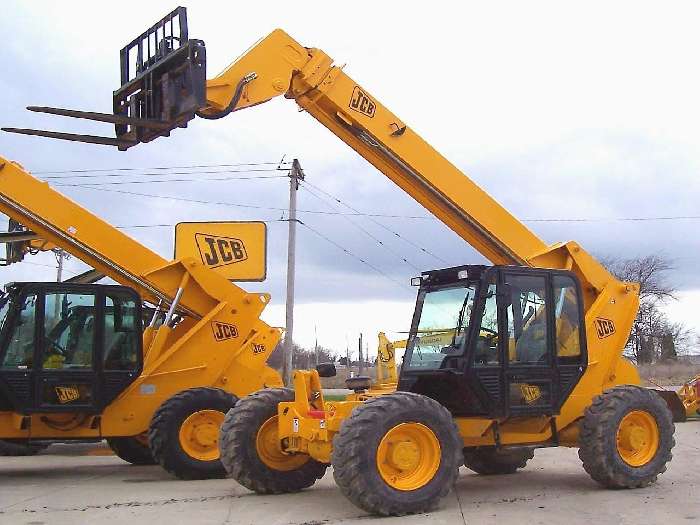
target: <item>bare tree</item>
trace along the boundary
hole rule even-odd
[[[665,256],[656,254],[641,257],[625,259],[611,258],[602,258],[602,263],[620,280],[640,283],[640,307],[627,343],[626,354],[639,364],[674,359],[688,348],[693,333],[681,323],[672,323],[660,308],[668,301],[677,299],[677,290],[668,280],[668,272],[674,268],[673,262]]]
[[[655,254],[636,258],[622,259],[611,257],[604,257],[600,260],[605,267],[619,279],[625,281],[637,282],[640,286],[640,302],[666,301],[670,299],[677,299],[677,289],[667,281],[667,272],[674,269],[673,261],[663,255]]]

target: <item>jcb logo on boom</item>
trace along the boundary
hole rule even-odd
[[[598,337],[602,339],[607,337],[615,333],[615,326],[612,320],[601,318],[595,318],[595,324]]]
[[[265,353],[266,348],[264,344],[254,344],[252,345],[253,353],[255,354]]]
[[[215,340],[218,342],[238,337],[238,331],[235,325],[219,322],[214,321],[212,324],[213,331]]]
[[[350,108],[371,118],[374,116],[376,108],[376,104],[359,86],[355,86],[349,106]]]
[[[248,257],[244,244],[240,239],[197,233],[195,236],[196,243],[201,256],[202,263],[211,268],[214,268],[239,262],[246,260]]]

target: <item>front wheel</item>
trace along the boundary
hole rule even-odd
[[[658,475],[666,471],[666,464],[672,459],[672,449],[675,443],[673,435],[675,429],[670,411],[664,400],[654,391],[637,386],[627,385],[611,389],[596,397],[587,409],[580,425],[579,442],[579,456],[586,471],[595,481],[608,488],[637,488],[646,486],[656,481]]]
[[[427,397],[407,392],[397,392],[370,399],[358,406],[342,424],[333,444],[332,462],[335,481],[345,496],[357,506],[371,513],[388,516],[426,512],[437,506],[438,502],[449,493],[455,483],[462,460],[463,444],[456,426],[448,410],[437,402]]]
[[[278,403],[294,400],[294,392],[286,388],[273,388],[256,392],[242,399],[227,414],[221,429],[221,460],[228,474],[242,485],[252,491],[262,494],[275,494],[297,492],[311,486],[326,473],[327,466],[304,454],[286,454],[281,450],[277,430]]]
[[[152,419],[148,435],[150,448],[154,458],[164,469],[181,479],[199,479],[220,478],[225,476],[225,470],[221,463],[218,442],[219,430],[226,413],[238,401],[234,395],[217,388],[199,387],[189,389],[179,393],[164,402],[155,413]]]

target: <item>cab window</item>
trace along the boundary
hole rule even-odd
[[[138,366],[138,351],[139,347],[138,340],[140,336],[136,317],[137,305],[133,298],[124,294],[110,293],[106,296],[105,311],[105,325],[103,346],[104,350],[104,370],[135,370]]]
[[[581,354],[580,332],[582,324],[579,308],[579,300],[574,280],[569,276],[556,274],[553,278],[553,290],[556,330],[556,350],[557,358],[562,362],[580,362]]]
[[[91,294],[69,293],[56,293],[46,292],[45,299],[42,363],[43,369],[88,369],[92,367],[95,329],[95,296]]]
[[[546,280],[544,276],[528,275],[506,275],[506,282],[509,286],[511,291],[511,303],[507,309],[508,351],[510,365],[535,364],[540,364],[548,362],[547,349],[547,329]]]
[[[33,357],[35,330],[35,319],[37,296],[32,294],[22,300],[20,310],[14,317],[13,326],[7,328],[10,332],[8,346],[2,364],[2,368],[29,369],[33,368]],[[3,329],[7,318],[10,316],[11,301],[7,301],[3,307],[2,312]]]

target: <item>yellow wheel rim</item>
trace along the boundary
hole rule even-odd
[[[190,415],[182,424],[179,431],[179,441],[182,449],[188,456],[201,461],[214,461],[219,459],[220,455],[218,444],[218,439],[220,427],[224,420],[225,414],[217,410],[201,410]]]
[[[379,473],[383,480],[391,487],[397,490],[406,491],[416,490],[428,484],[434,477],[440,465],[441,457],[441,449],[439,441],[431,429],[421,423],[402,423],[389,430],[382,439],[377,450],[376,460]]]
[[[302,454],[286,454],[281,450],[278,435],[278,416],[273,416],[264,423],[259,429],[256,436],[256,450],[259,458],[266,466],[274,470],[283,471],[290,471],[298,469],[309,460],[309,456]]]
[[[633,467],[640,467],[649,463],[655,456],[659,448],[660,434],[656,420],[648,411],[634,410],[625,415],[619,425],[617,435],[617,451],[624,462]]]

